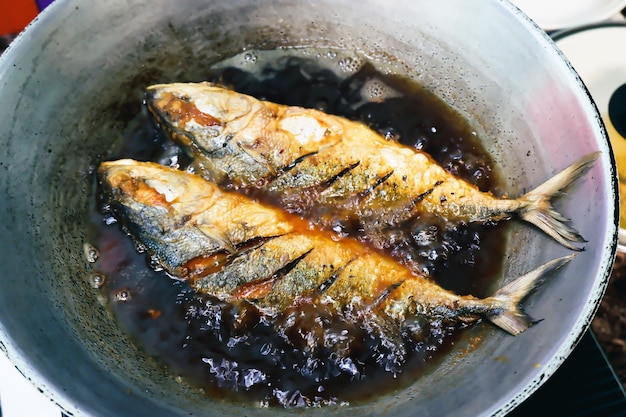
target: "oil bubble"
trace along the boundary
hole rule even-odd
[[[164,270],[164,268],[161,263],[160,259],[155,255],[151,255],[149,259],[149,264],[150,268],[156,272],[160,272]]]
[[[98,273],[96,273],[89,277],[89,281],[91,286],[96,289],[100,288],[105,284],[106,280],[106,278],[104,274]]]
[[[106,225],[111,225],[117,223],[117,219],[112,215],[105,215],[103,220]]]
[[[350,73],[355,73],[359,71],[364,64],[363,58],[355,57],[346,57],[339,60],[338,64],[340,68],[343,72]]]
[[[271,344],[265,343],[264,343],[260,349],[260,351],[261,355],[265,356],[269,355],[272,351],[272,347]]]
[[[254,385],[265,382],[267,380],[267,376],[264,373],[257,369],[248,369],[243,371],[243,384],[246,389],[248,389]]]
[[[389,86],[379,79],[373,78],[374,79],[367,80],[361,88],[361,92],[366,99],[374,101],[381,101],[392,98],[401,96],[401,94]]]
[[[85,257],[89,263],[94,263],[98,260],[99,254],[99,252],[96,247],[89,243],[84,243],[83,248],[84,253]]]
[[[126,289],[122,289],[115,292],[114,291],[113,297],[114,295],[114,300],[118,302],[126,302],[132,299],[132,296],[130,290]]]
[[[256,63],[258,59],[258,55],[254,52],[246,52],[244,56],[244,61],[245,63],[254,64]]]

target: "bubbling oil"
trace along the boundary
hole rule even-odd
[[[210,296],[196,293],[187,283],[168,277],[121,228],[106,206],[98,204],[102,211],[94,215],[96,229],[93,286],[101,291],[115,317],[137,345],[174,375],[216,397],[265,406],[303,407],[361,402],[407,385],[450,350],[464,325],[416,318],[407,323],[393,323],[355,311],[330,312],[314,301],[296,304],[275,316],[266,316],[249,302],[226,303]],[[314,108],[365,123],[388,138],[430,153],[444,168],[486,190],[498,190],[500,186],[492,161],[468,123],[441,101],[384,63],[374,63],[361,56],[344,52],[317,49],[297,51],[246,51],[207,70],[205,80],[221,83],[241,93],[284,104]],[[420,217],[386,232],[392,245],[384,249],[400,261],[429,275],[445,287],[462,294],[486,295],[501,268],[505,227],[491,224],[451,225]],[[190,162],[184,152],[155,127],[143,107],[126,129],[124,146],[106,159],[133,158],[183,168]],[[356,231],[340,223],[336,226],[350,235]]]

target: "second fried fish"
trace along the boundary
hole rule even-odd
[[[308,222],[277,209],[260,204],[236,193],[223,191],[214,184],[195,175],[152,163],[121,160],[101,163],[98,173],[106,197],[127,229],[170,274],[190,282],[195,289],[226,301],[247,300],[269,315],[277,314],[295,303],[316,300],[330,311],[354,310],[374,315],[400,327],[407,319],[419,316],[431,320],[470,323],[485,318],[515,336],[531,326],[531,320],[520,310],[519,303],[555,269],[565,264],[571,257],[558,258],[515,280],[485,299],[458,295],[444,289],[426,277],[414,273],[387,256],[383,255],[352,239],[335,239],[330,235],[311,226]]]

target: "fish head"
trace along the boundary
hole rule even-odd
[[[231,138],[231,132],[236,132],[241,124],[245,124],[246,116],[250,115],[255,105],[255,100],[248,96],[239,94],[208,82],[202,83],[178,83],[153,85],[148,87],[146,102],[148,108],[159,123],[172,133],[173,137],[185,146],[206,152],[214,152],[224,147]]]
[[[128,159],[100,163],[98,171],[98,178],[114,201],[126,206],[141,206],[144,211],[155,207],[159,212],[173,208],[185,207],[185,215],[192,215],[205,210],[220,193],[218,187],[199,187],[197,182],[193,180],[191,175],[182,175],[173,168],[164,169],[161,165],[154,163],[142,163]]]

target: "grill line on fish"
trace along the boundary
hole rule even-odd
[[[445,222],[471,222],[500,221],[516,215],[539,228],[567,248],[581,251],[584,240],[567,219],[553,208],[550,200],[564,192],[589,169],[599,153],[592,153],[583,157],[533,190],[515,199],[499,198],[447,172],[428,155],[413,148],[389,141],[363,124],[315,110],[282,105],[264,101],[208,83],[176,83],[155,85],[148,88],[147,105],[153,115],[192,156],[198,173],[219,184],[233,184],[237,187],[259,187],[281,201],[279,205],[291,212],[302,213],[316,205],[335,208],[345,215],[354,216],[365,225],[374,223],[386,226],[398,224],[421,213],[434,214]]]
[[[128,230],[171,275],[186,280],[197,290],[228,301],[247,300],[269,315],[274,315],[295,303],[315,299],[334,311],[357,309],[384,317],[391,322],[401,324],[409,318],[417,316],[440,320],[472,322],[485,318],[513,335],[521,334],[533,322],[520,308],[521,301],[556,269],[568,262],[573,255],[556,259],[518,278],[485,299],[458,295],[444,289],[432,281],[409,270],[392,259],[353,239],[338,239],[333,235],[317,229],[307,221],[276,208],[263,205],[237,193],[225,191],[199,176],[157,164],[126,159],[102,163],[98,170],[98,176],[107,199]]]

